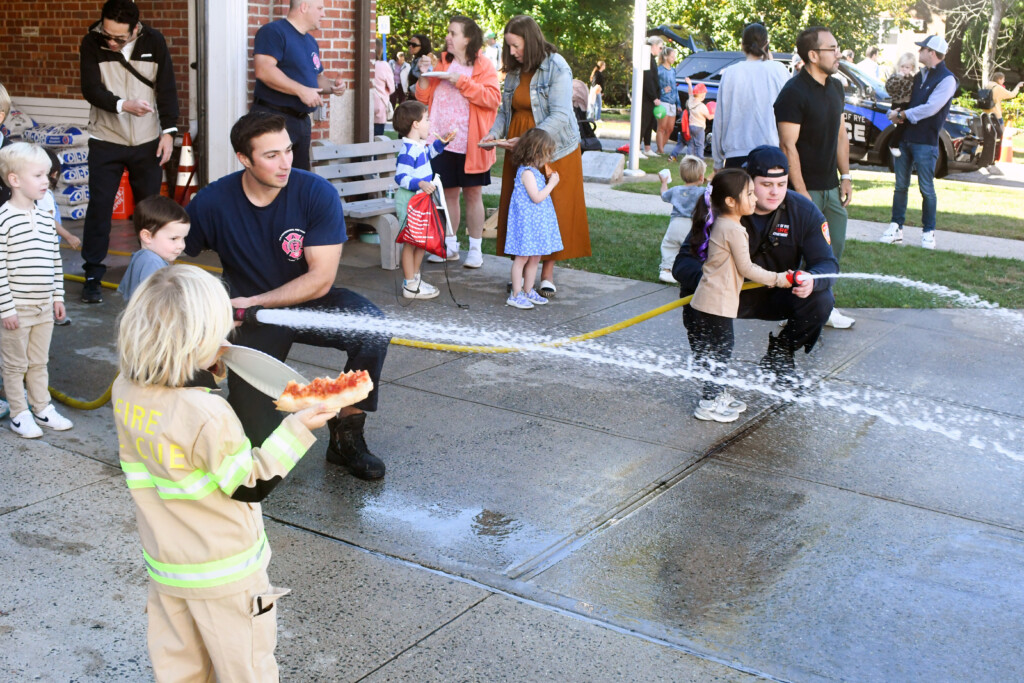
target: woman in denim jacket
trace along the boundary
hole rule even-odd
[[[551,195],[555,208],[563,249],[543,258],[540,293],[547,298],[555,294],[554,269],[555,261],[589,256],[591,251],[584,195],[579,130],[572,108],[572,73],[567,63],[545,39],[538,25],[531,17],[520,15],[511,19],[506,26],[502,59],[506,75],[500,108],[490,132],[480,143],[498,140],[497,145],[506,149],[498,223],[497,254],[504,255],[506,224],[516,172],[509,153],[521,135],[531,128],[540,127],[555,139],[556,149],[550,164],[550,171],[559,173],[560,182]]]

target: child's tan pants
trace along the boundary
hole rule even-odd
[[[53,304],[37,306],[18,306],[15,311],[20,325],[17,330],[9,330],[0,326],[0,361],[5,393],[9,403],[12,418],[29,409],[24,396],[27,388],[28,400],[37,412],[42,411],[50,402],[47,365],[54,322]]]
[[[272,587],[264,576],[263,589],[246,591],[218,599],[183,599],[160,593],[150,584],[148,604],[148,646],[156,683],[213,681],[248,683],[278,682],[278,668],[274,655],[277,635],[276,600],[290,591]]]

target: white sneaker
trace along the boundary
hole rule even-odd
[[[427,257],[427,261],[431,263],[444,263],[446,259],[438,256],[430,252]]]
[[[437,297],[439,293],[439,289],[428,283],[427,283],[418,278],[411,281],[405,281],[403,284],[403,297],[409,299],[431,299]]]
[[[470,248],[463,264],[463,268],[468,268],[475,269],[479,268],[483,265],[482,252],[478,249]]]
[[[891,156],[895,158],[898,158],[902,156],[902,154],[901,150],[897,147],[891,147],[890,150]]]
[[[648,159],[648,156],[642,152],[641,151],[638,155],[638,158],[642,160],[647,159]]]
[[[11,428],[14,433],[24,438],[38,438],[42,436],[42,431],[33,419],[30,411],[26,410],[11,418]]]
[[[63,431],[70,430],[73,426],[72,421],[59,414],[51,402],[44,408],[42,412],[35,414],[35,419],[39,425],[58,431]]]
[[[534,304],[527,298],[524,292],[520,291],[519,293],[510,295],[506,301],[506,305],[520,309],[530,309],[534,308]]]
[[[879,240],[880,242],[889,244],[902,243],[903,241],[903,228],[897,223],[891,222],[888,227]]]
[[[452,261],[458,261],[460,257],[459,250],[459,243],[455,237],[447,237],[446,242],[447,260]]]
[[[646,155],[651,158],[657,158],[662,156],[652,149],[652,150],[646,152]]]
[[[671,271],[667,269],[661,269],[659,275],[659,281],[670,284],[678,284],[677,280],[673,276]]]
[[[855,320],[841,313],[837,308],[834,307],[826,323],[827,326],[837,329],[849,329],[855,324]]]
[[[723,399],[723,394],[719,394],[719,396],[712,400],[700,400],[694,414],[696,418],[703,420],[715,421],[723,423],[733,422],[738,419],[739,415],[737,411],[730,409]]]
[[[921,247],[925,249],[934,250],[936,247],[936,242],[934,233],[934,229],[933,231],[922,232]]]
[[[738,413],[744,413],[747,409],[747,405],[743,402],[733,397],[727,390],[723,390],[721,395],[723,403],[730,409]]]

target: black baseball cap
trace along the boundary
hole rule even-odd
[[[745,169],[751,177],[782,177],[789,175],[789,166],[788,159],[785,154],[778,146],[762,145],[754,149],[750,152],[744,165]],[[783,170],[773,170],[779,168]]]

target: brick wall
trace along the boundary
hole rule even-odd
[[[19,97],[43,97],[69,99],[82,99],[79,74],[79,45],[89,26],[100,18],[101,1],[47,3],[30,0],[7,0],[3,10],[4,21],[0,23],[0,80],[15,100]],[[188,0],[138,0],[141,20],[159,30],[166,38],[174,63],[182,115],[179,124],[187,129],[188,101]]]
[[[311,33],[318,41],[325,72],[333,78],[343,78],[353,88],[355,61],[355,0],[327,0],[327,13],[321,23],[321,30]],[[248,71],[250,97],[254,86],[253,58],[253,42],[257,30],[266,23],[286,16],[289,4],[288,0],[249,0],[249,16]],[[313,140],[328,138],[330,129],[329,121],[313,122]]]

